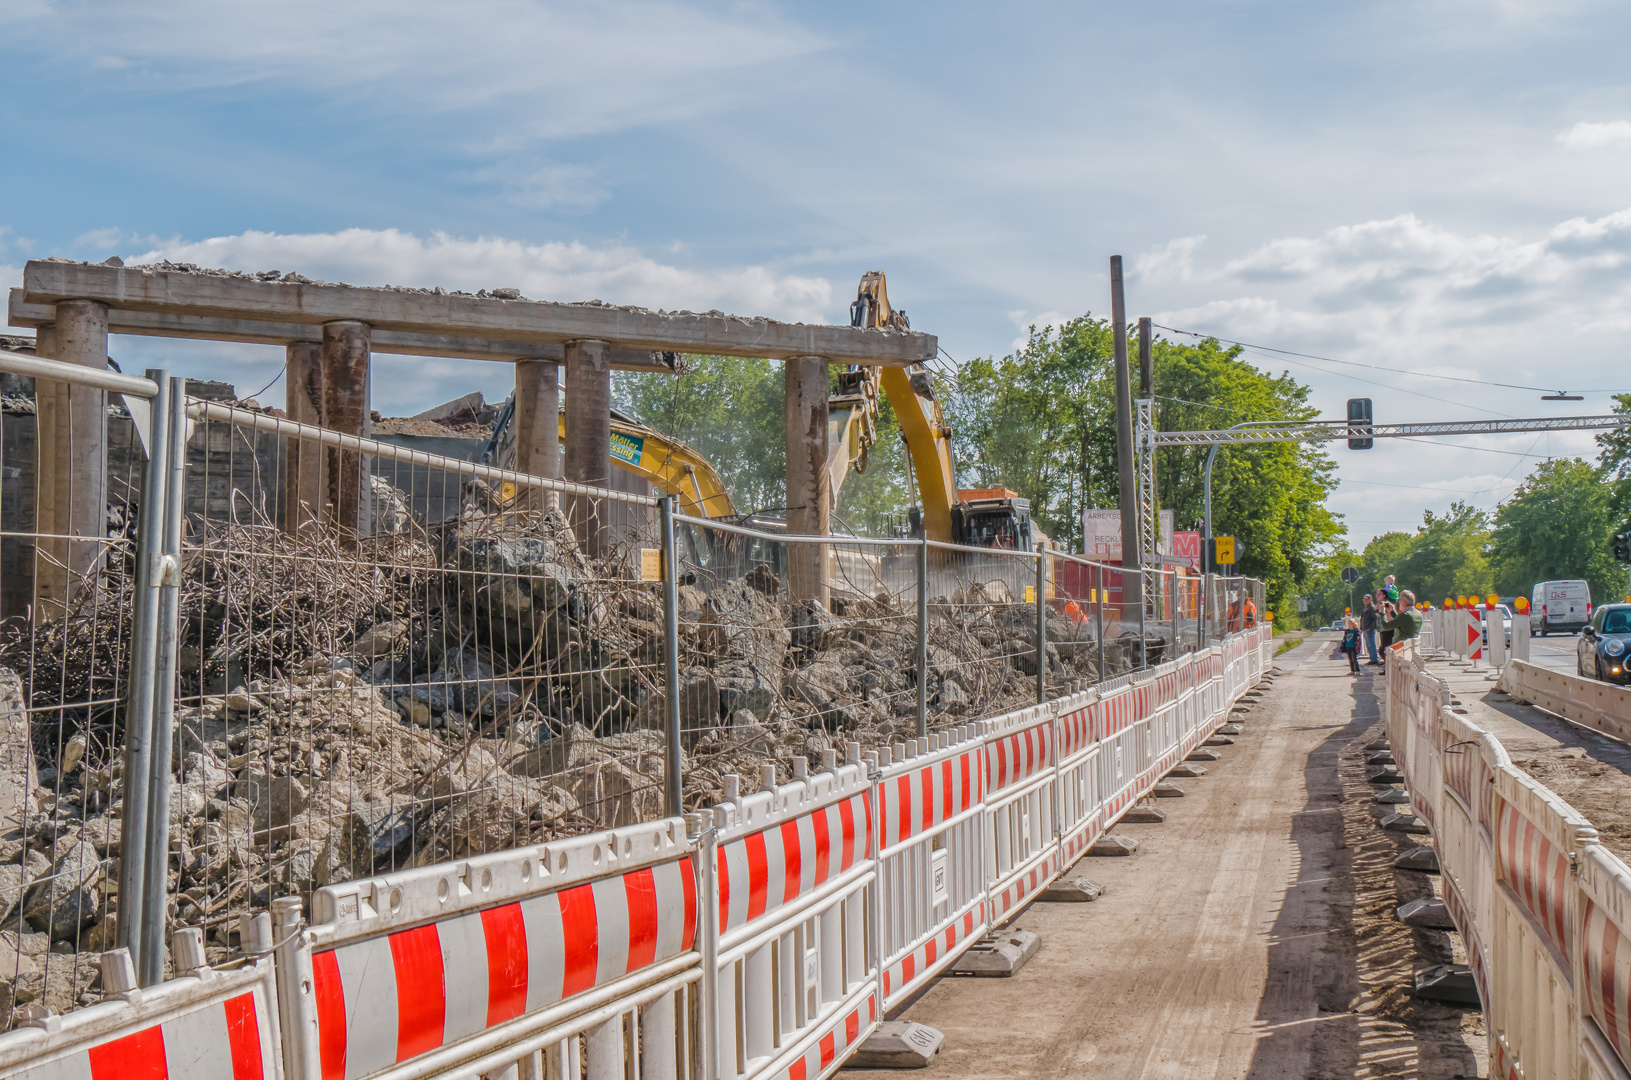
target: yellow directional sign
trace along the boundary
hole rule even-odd
[[[1215,539],[1216,548],[1215,561],[1220,565],[1233,565],[1236,561],[1236,545],[1235,538],[1231,536],[1222,536]]]

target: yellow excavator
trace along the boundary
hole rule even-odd
[[[927,366],[919,363],[904,368],[851,366],[839,374],[838,386],[829,403],[829,440],[834,498],[848,469],[864,473],[869,449],[876,441],[876,420],[880,391],[894,410],[908,453],[909,482],[915,504],[909,512],[912,533],[939,542],[981,547],[1032,550],[1048,538],[1032,523],[1028,501],[1007,488],[957,489],[950,427],[946,422]],[[864,273],[851,309],[851,326],[909,329],[906,312],[890,307],[885,276],[880,270]]]

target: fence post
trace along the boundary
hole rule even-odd
[[[118,945],[128,950],[137,969],[141,967],[142,903],[145,892],[145,843],[141,842],[147,831],[148,790],[153,732],[153,696],[157,649],[159,609],[157,590],[168,451],[168,371],[148,368],[146,376],[157,384],[159,392],[150,403],[148,449],[137,530],[135,598],[130,682],[126,706],[121,835],[138,841],[125,846],[121,863],[117,913]]]
[[[921,542],[917,555],[917,631],[916,652],[917,674],[917,730],[919,738],[927,736],[927,687],[928,671],[927,648],[928,624],[927,586],[928,578],[928,541],[926,537]]]
[[[1096,681],[1103,681],[1106,677],[1104,667],[1104,615],[1105,597],[1103,575],[1103,564],[1094,563],[1095,587],[1092,595],[1096,598],[1097,648],[1098,655],[1096,672],[1097,676]]]
[[[1147,610],[1146,593],[1143,569],[1141,565],[1136,570],[1138,581],[1139,604],[1138,611],[1140,646],[1140,671],[1148,669],[1146,616]],[[1124,572],[1123,578],[1124,600],[1125,598],[1126,576]]]
[[[1046,608],[1045,595],[1047,562],[1045,549],[1039,544],[1037,555],[1036,582],[1035,586],[1037,663],[1036,694],[1038,704],[1046,703],[1047,698],[1046,693],[1047,659],[1046,655],[1045,622]]]
[[[145,986],[162,982],[168,909],[169,819],[178,637],[181,529],[184,503],[187,432],[185,379],[175,378],[168,382],[169,439],[165,463],[169,476],[164,488],[163,544],[158,581],[158,644],[154,674],[154,700],[150,764],[142,915],[140,981]]]
[[[682,815],[682,797],[681,706],[680,699],[678,605],[678,571],[673,514],[675,497],[666,494],[659,502],[661,530],[661,576],[664,598],[664,656],[667,693],[665,725],[664,782],[664,815],[670,817]]]

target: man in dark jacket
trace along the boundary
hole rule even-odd
[[[1368,658],[1366,662],[1367,666],[1380,666],[1378,642],[1379,615],[1374,605],[1373,597],[1367,593],[1363,599],[1363,609],[1360,621],[1360,627]]]

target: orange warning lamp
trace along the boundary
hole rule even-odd
[[[1443,608],[1446,610],[1452,609],[1456,606],[1453,598],[1446,597],[1443,604]]]
[[[1527,598],[1519,596],[1515,598],[1514,605],[1517,612],[1521,614],[1529,612],[1529,602]]]
[[[1468,598],[1463,595],[1457,597],[1457,607],[1464,609],[1468,606]]]
[[[1486,598],[1486,603],[1489,608],[1494,609],[1499,603],[1499,598],[1498,594],[1491,593]]]

